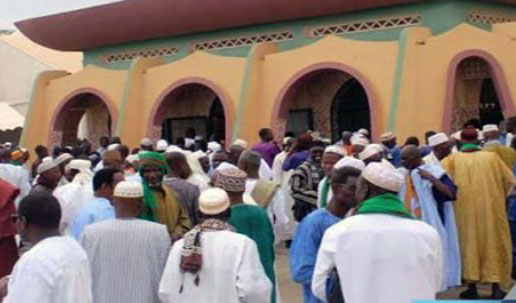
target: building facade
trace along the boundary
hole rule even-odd
[[[478,118],[484,123],[496,123],[515,113],[516,83],[516,22],[516,1],[414,0],[374,0],[352,1],[314,0],[257,0],[239,1],[235,0],[194,2],[190,1],[127,0],[122,2],[18,22],[17,27],[34,41],[47,47],[65,51],[84,51],[84,68],[76,73],[49,71],[42,73],[35,82],[29,113],[21,143],[29,149],[42,142],[51,145],[69,143],[76,137],[79,122],[86,113],[91,139],[95,143],[101,135],[119,135],[125,143],[135,147],[144,135],[156,139],[164,137],[171,141],[183,136],[186,128],[194,128],[198,135],[220,137],[230,141],[240,138],[256,143],[258,128],[271,127],[279,138],[287,131],[299,132],[312,129],[335,139],[341,131],[368,128],[375,139],[385,130],[395,131],[400,138],[415,135],[422,137],[427,130],[452,132],[470,118]]]

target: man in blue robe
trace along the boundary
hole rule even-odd
[[[461,263],[458,238],[452,201],[456,200],[457,187],[450,178],[440,166],[423,163],[419,149],[415,146],[409,145],[402,149],[402,162],[403,168],[398,169],[405,175],[405,182],[399,194],[400,199],[405,202],[405,207],[411,212],[413,216],[427,223],[436,229],[440,236],[443,247],[443,283],[440,290],[445,290],[449,288],[461,285]]]
[[[291,274],[294,281],[301,284],[303,289],[305,303],[317,303],[322,302],[314,296],[311,290],[312,277],[317,257],[317,253],[325,231],[331,226],[343,219],[351,208],[357,205],[354,196],[356,188],[356,182],[362,171],[352,167],[345,166],[332,171],[330,183],[333,195],[327,207],[316,210],[304,218],[299,225],[290,249],[290,264]],[[339,284],[329,280],[327,290],[332,290]]]

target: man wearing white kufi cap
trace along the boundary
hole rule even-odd
[[[91,267],[93,302],[133,303],[146,302],[158,302],[158,287],[170,248],[171,241],[165,225],[138,219],[142,212],[144,191],[141,183],[135,182],[122,181],[114,187],[113,200],[115,219],[103,221],[86,227],[80,241],[86,252]]]
[[[485,143],[483,147],[483,150],[496,153],[512,171],[516,160],[516,151],[509,147],[502,145],[500,141],[500,133],[497,125],[489,124],[484,126],[482,131],[484,136]]]
[[[362,161],[351,157],[346,157],[339,161],[334,167],[332,171],[330,180],[332,192],[334,193],[326,208],[321,208],[313,212],[304,218],[297,228],[295,236],[290,249],[290,270],[293,280],[297,283],[302,284],[305,302],[311,303],[316,302],[322,302],[313,295],[311,289],[311,285],[314,267],[316,262],[317,254],[324,232],[333,225],[344,219],[350,210],[356,206],[356,201],[354,197],[357,181],[362,171],[350,165],[354,165],[364,168],[364,165],[356,165]],[[337,281],[333,278],[328,281],[328,289],[335,289]],[[338,166],[344,159],[349,159],[348,165],[344,162],[340,168]]]
[[[151,139],[147,138],[143,138],[140,142],[140,144],[141,150],[146,151],[153,151],[153,141]]]
[[[406,209],[410,211],[415,218],[420,219],[436,229],[440,236],[442,244],[443,256],[443,279],[441,287],[442,291],[461,285],[461,264],[459,244],[454,209],[452,202],[456,199],[457,191],[457,187],[440,165],[426,164],[422,161],[420,150],[415,145],[406,145],[402,151],[402,161],[403,167],[398,170],[404,175],[405,179],[404,185],[399,193],[399,197],[404,203]]]
[[[329,179],[334,166],[341,159],[346,156],[345,152],[340,148],[335,145],[329,146],[325,149],[321,163],[321,165],[325,175],[323,179],[319,182],[318,187],[318,194],[317,207],[322,208],[326,207],[327,203],[331,198],[331,191]]]
[[[342,290],[347,302],[356,303],[380,302],[385,303],[411,303],[415,298],[433,300],[440,288],[442,271],[442,251],[440,239],[435,229],[423,222],[414,219],[396,195],[403,185],[403,175],[390,166],[383,163],[371,163],[363,171],[357,185],[357,199],[362,202],[358,205],[357,215],[350,217],[330,227],[325,233],[319,250],[313,277],[312,290],[317,297],[326,302],[326,281],[332,270],[336,269],[339,275]]]
[[[60,230],[63,233],[68,233],[70,228],[77,213],[87,201],[93,199],[93,192],[92,183],[93,175],[90,169],[91,165],[91,162],[87,160],[72,160],[68,166],[71,171],[71,174],[74,174],[73,181],[56,189],[54,193],[60,203],[62,212]]]
[[[51,158],[45,158],[42,162],[38,167],[37,171],[38,175],[36,185],[32,188],[31,193],[44,192],[51,194],[57,187],[60,180],[62,176],[61,171],[57,163]]]
[[[260,262],[257,246],[252,240],[245,236],[234,232],[233,228],[227,222],[230,215],[230,201],[226,192],[218,188],[212,188],[202,193],[199,199],[199,208],[204,219],[203,223],[195,227],[173,246],[163,273],[159,289],[159,297],[162,303],[189,302],[213,302],[236,303],[242,302],[257,303],[265,303],[270,301],[270,297],[272,285],[266,275]]]
[[[59,167],[61,171],[62,176],[58,184],[58,187],[68,184],[69,182],[66,177],[65,172],[65,167],[73,160],[73,156],[68,153],[64,153],[60,155],[54,160]]]
[[[358,158],[363,161],[366,165],[372,162],[380,162],[382,161],[383,147],[377,144],[370,144],[360,153],[358,154]]]
[[[364,150],[366,146],[370,144],[369,140],[361,135],[354,135],[351,139],[352,148],[352,152],[355,157],[357,155]]]
[[[448,156],[451,152],[452,146],[450,140],[446,134],[442,133],[438,133],[428,138],[428,144],[432,151],[431,153],[423,158],[424,163],[441,166],[441,160]]]

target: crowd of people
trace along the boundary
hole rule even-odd
[[[409,303],[414,299],[434,299],[439,292],[463,285],[468,286],[459,294],[462,299],[479,299],[477,284],[491,284],[490,298],[502,299],[515,274],[513,241],[516,237],[516,166],[516,116],[503,122],[504,128],[491,124],[481,126],[478,120],[468,121],[461,130],[451,134],[426,132],[424,145],[415,137],[408,138],[404,145],[398,145],[396,135],[390,131],[381,135],[378,143],[373,143],[366,129],[343,132],[340,140],[332,144],[315,132],[288,134],[279,143],[270,129],[259,130],[260,143],[252,146],[239,138],[229,145],[214,141],[200,144],[193,139],[179,141],[174,145],[145,138],[132,150],[117,137],[100,139],[99,148],[93,151],[91,142],[82,140],[72,147],[55,147],[51,154],[45,146],[35,147],[36,158],[29,166],[29,151],[3,143],[0,148],[0,300],[5,303],[45,302],[62,303],[195,302],[244,303],[274,303],[282,301],[276,271],[275,247],[282,245],[289,249],[291,281],[301,284],[305,303],[332,302],[370,303],[375,302]]]

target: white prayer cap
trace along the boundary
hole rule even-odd
[[[358,133],[364,135],[364,136],[368,136],[369,135],[369,131],[367,129],[363,128],[362,127],[359,131],[358,129]]]
[[[200,141],[204,140],[204,137],[199,135],[198,135],[196,136],[195,137],[195,141]]]
[[[324,153],[334,153],[342,156],[346,156],[344,149],[341,148],[335,145],[331,145],[327,147],[326,147],[324,151]]]
[[[434,147],[444,143],[449,142],[449,139],[447,135],[443,133],[438,133],[428,138],[428,142],[430,147]]]
[[[207,154],[201,150],[199,150],[191,154],[191,156],[197,159],[201,159],[202,158],[207,157]]]
[[[167,149],[168,145],[167,141],[163,139],[161,140],[159,140],[156,145],[156,151],[163,152]]]
[[[144,138],[140,141],[140,145],[143,146],[152,146],[153,144],[152,140],[148,138]]]
[[[346,156],[338,161],[334,166],[333,169],[339,169],[343,167],[352,167],[357,169],[361,171],[363,171],[365,167],[365,165],[363,161],[350,156]]]
[[[184,151],[183,150],[177,146],[173,145],[171,145],[166,148],[165,153],[180,152]]]
[[[236,145],[241,147],[245,149],[249,148],[248,147],[248,143],[244,140],[240,139],[238,139],[234,141],[233,145]]]
[[[65,162],[73,159],[73,157],[72,155],[67,153],[63,153],[55,159],[56,164],[59,165]]]
[[[185,138],[185,148],[190,148],[191,146],[195,144],[195,140],[190,138]]]
[[[289,140],[293,138],[291,137],[287,137],[283,138],[283,145],[284,145],[288,144]]]
[[[362,173],[362,177],[369,182],[383,189],[396,193],[400,191],[402,186],[404,182],[404,176],[394,168],[383,163],[374,162],[369,164]]]
[[[126,159],[126,161],[132,164],[135,162],[139,161],[139,156],[136,154],[133,154],[129,155]]]
[[[483,134],[484,133],[496,131],[498,132],[499,130],[498,126],[494,124],[485,124],[482,130]]]
[[[113,151],[117,150],[117,149],[119,145],[120,144],[115,143],[114,144],[110,144],[107,148],[107,151]]]
[[[370,143],[368,139],[363,137],[364,136],[358,135],[356,135],[352,137],[350,141],[352,145],[357,145],[366,146]]]
[[[382,152],[378,150],[378,148],[373,144],[366,146],[366,148],[358,155],[360,159],[361,160],[363,161],[370,158],[371,157],[380,153]]]
[[[385,132],[387,133],[382,134],[380,140],[381,138],[381,142],[386,142],[396,138],[397,137],[393,134],[395,133],[389,132]]]
[[[37,169],[37,174],[40,175],[47,171],[52,169],[59,166],[58,165],[52,158],[46,157],[48,158],[43,159],[43,160],[39,165]]]
[[[451,135],[452,138],[457,140],[461,140],[461,132],[463,131],[458,131],[454,133]]]
[[[69,163],[69,168],[81,171],[90,170],[91,166],[91,162],[89,160],[75,159]]]
[[[218,151],[222,149],[220,148],[222,148],[220,144],[214,141],[212,141],[207,144],[208,151],[209,150],[213,153],[217,152]]]
[[[238,167],[228,162],[222,162],[217,168],[217,169],[215,170],[220,171],[228,169],[238,169]]]
[[[116,185],[114,192],[114,197],[123,198],[139,198],[143,197],[144,193],[143,191],[143,187],[141,183],[132,181],[122,181]]]
[[[13,146],[12,145],[12,143],[10,142],[6,142],[5,141],[4,146],[9,147]]]
[[[222,213],[227,210],[230,206],[230,202],[228,194],[223,189],[217,188],[211,188],[202,192],[199,198],[199,210],[203,213],[209,215],[216,215]]]

